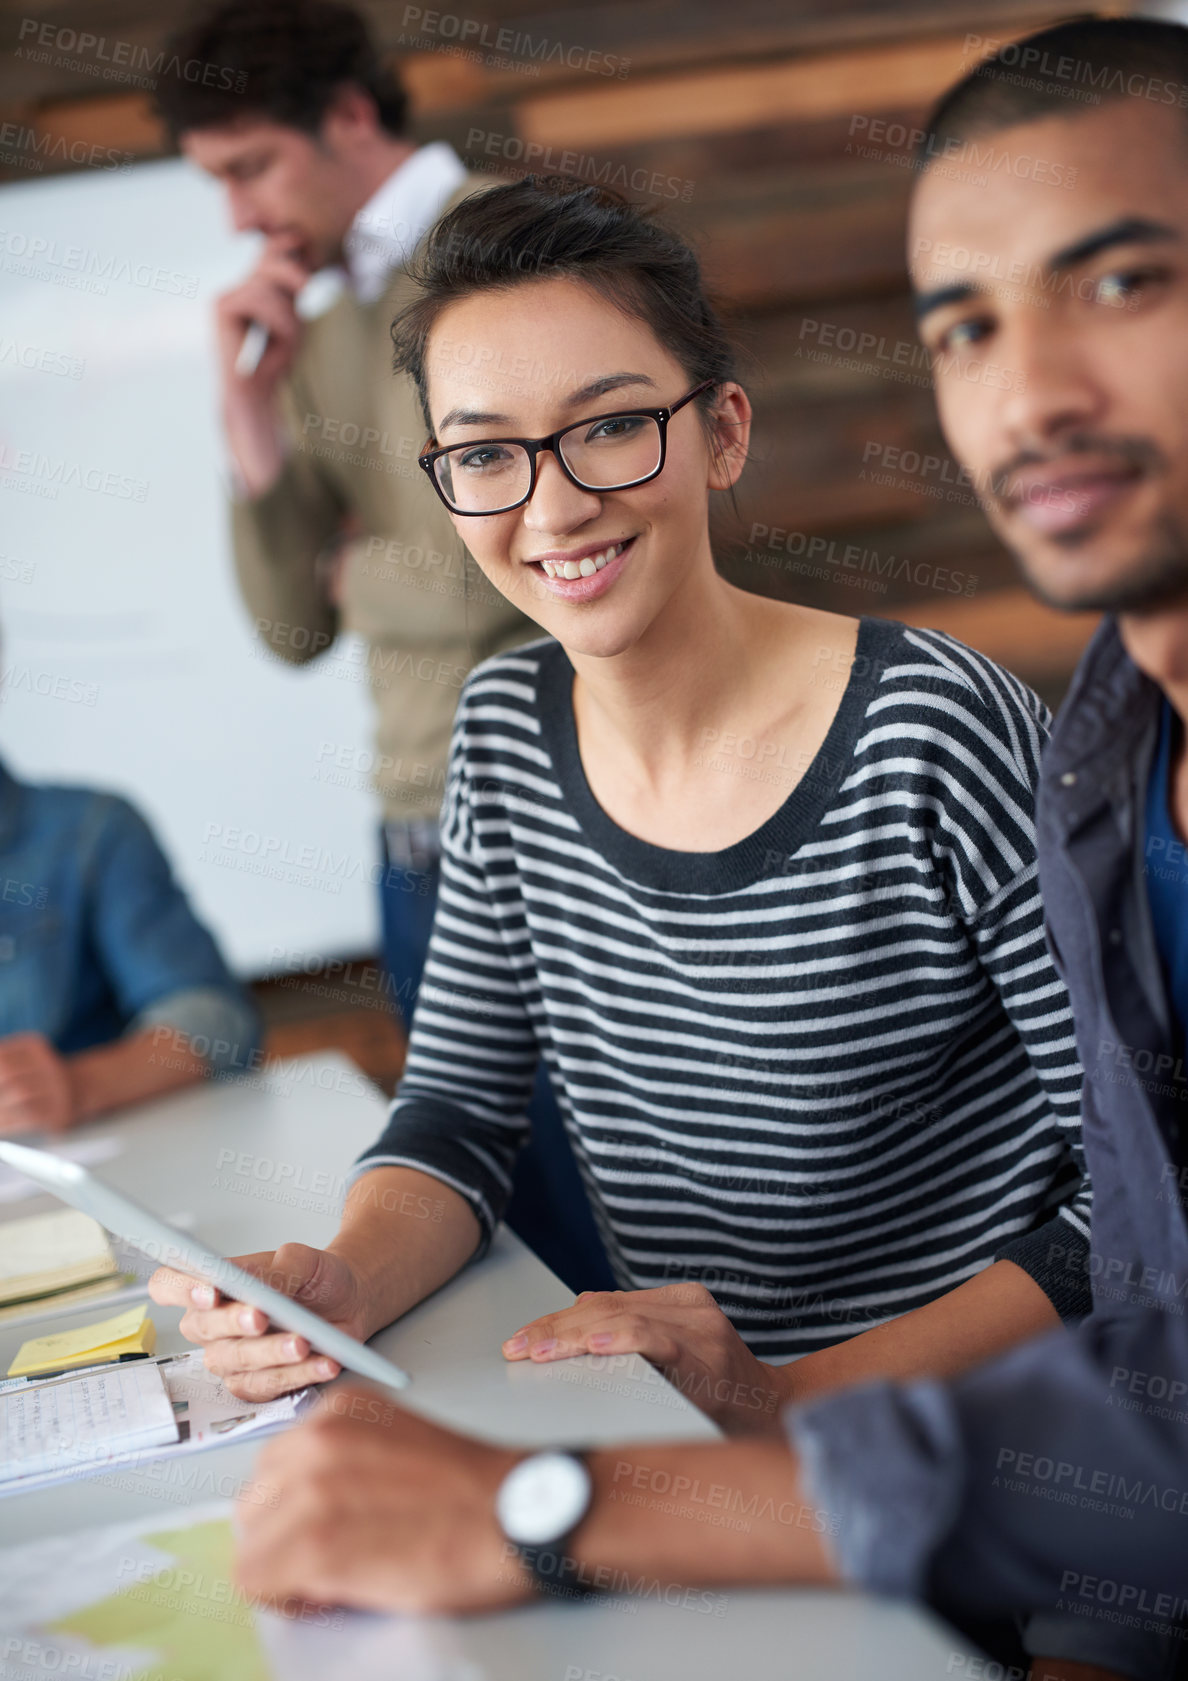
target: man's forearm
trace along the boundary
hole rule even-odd
[[[327,1248],[346,1259],[361,1283],[368,1308],[367,1337],[392,1322],[453,1277],[474,1255],[482,1236],[479,1220],[467,1200],[440,1180],[416,1169],[399,1166],[380,1166],[363,1175],[349,1190],[339,1232]]]
[[[1000,1261],[928,1305],[776,1371],[786,1400],[801,1400],[874,1379],[908,1380],[921,1377],[952,1378],[1024,1341],[1058,1327],[1061,1321],[1048,1296],[1030,1275],[1010,1261]]]
[[[168,1050],[163,1053],[161,1028],[153,1027],[101,1046],[67,1057],[67,1069],[72,1095],[73,1118],[76,1122],[192,1084],[209,1074],[209,1064],[186,1045],[180,1035],[172,1035]]]
[[[637,1580],[697,1586],[734,1584],[834,1584],[840,1579],[828,1542],[836,1521],[813,1505],[805,1493],[796,1457],[784,1440],[751,1440],[727,1443],[640,1445],[595,1452],[587,1458],[595,1490],[590,1510],[568,1545],[584,1583],[627,1593]],[[716,1511],[732,1519],[710,1528]]]

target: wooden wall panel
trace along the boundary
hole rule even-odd
[[[895,104],[925,104],[959,74],[965,59],[962,36],[949,39],[820,54],[774,63],[692,70],[673,75],[636,77],[604,87],[567,88],[521,102],[518,114],[524,139],[574,146],[606,146],[690,132],[712,134],[783,122],[794,112],[796,122],[885,108],[889,88],[895,89]]]

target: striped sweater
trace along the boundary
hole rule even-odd
[[[1087,1245],[1089,1198],[1079,1140],[1080,1075],[1067,996],[1046,949],[1036,875],[1032,796],[1048,718],[1041,701],[1000,667],[944,635],[865,618],[825,743],[774,816],[741,842],[715,853],[664,850],[626,833],[598,806],[582,771],[572,707],[572,668],[562,647],[548,639],[486,661],[467,680],[456,721],[443,817],[443,862],[438,910],[406,1066],[385,1131],[354,1172],[388,1162],[418,1167],[451,1185],[472,1204],[488,1241],[507,1198],[537,1061],[543,1056],[620,1286],[631,1290],[689,1278],[706,1283],[756,1354],[779,1360],[817,1349],[926,1303],[1004,1255],[1030,1272],[1067,1319],[1089,1310],[1084,1270],[1068,1258]],[[738,755],[721,764],[769,773]]]

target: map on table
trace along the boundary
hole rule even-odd
[[[224,1502],[150,1520],[34,1541],[0,1551],[0,1674],[8,1681],[45,1681],[46,1675],[100,1677],[107,1681],[324,1681],[337,1674],[366,1681],[482,1681],[485,1671],[467,1660],[446,1626],[427,1626],[412,1619],[373,1616],[288,1601],[278,1612],[255,1605],[235,1584],[232,1506]]]
[[[233,1583],[234,1539],[227,1505],[186,1513],[182,1526],[159,1521],[155,1527],[128,1526],[36,1542],[0,1555],[0,1652],[6,1677],[50,1673],[98,1674],[126,1681],[195,1681],[216,1676],[229,1681],[269,1681],[273,1673],[256,1629],[255,1611]]]

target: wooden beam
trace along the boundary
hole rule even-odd
[[[613,0],[566,10],[508,16],[505,7],[468,0],[467,14],[480,61],[454,58],[482,81],[485,97],[514,98],[517,93],[640,81],[644,76],[700,66],[724,67],[771,61],[795,54],[846,51],[958,33],[1009,41],[1068,13],[1056,0],[996,0],[992,27],[987,23],[986,0],[918,0],[913,4],[872,5],[869,0],[805,0],[773,6],[769,0],[732,0],[729,24],[724,24],[720,0],[681,0],[677,8],[660,0]],[[380,41],[401,54],[401,69],[432,58],[449,61],[451,49],[460,53],[466,45],[442,34],[439,21],[435,39],[403,26],[397,34],[392,11],[374,17]],[[448,82],[430,90],[430,100],[448,93]],[[612,77],[608,61],[624,69]],[[408,51],[414,41],[422,50]]]
[[[592,88],[569,87],[559,92],[521,100],[517,107],[518,132],[526,141],[571,147],[615,145],[683,133],[719,133],[771,123],[806,120],[843,114],[870,115],[894,106],[926,104],[970,67],[963,35],[938,40],[809,56],[781,62],[636,79]]]
[[[68,148],[75,144],[97,145],[141,157],[160,155],[167,143],[162,126],[155,116],[148,96],[138,93],[63,100],[41,106],[28,120],[33,128],[50,142],[49,162],[53,165],[53,148],[63,140]]]
[[[397,71],[410,97],[413,111],[418,122],[443,112],[472,108],[491,98],[494,79],[478,67],[458,58],[426,52],[400,54],[395,61]],[[523,81],[521,77],[514,79],[517,84]]]

